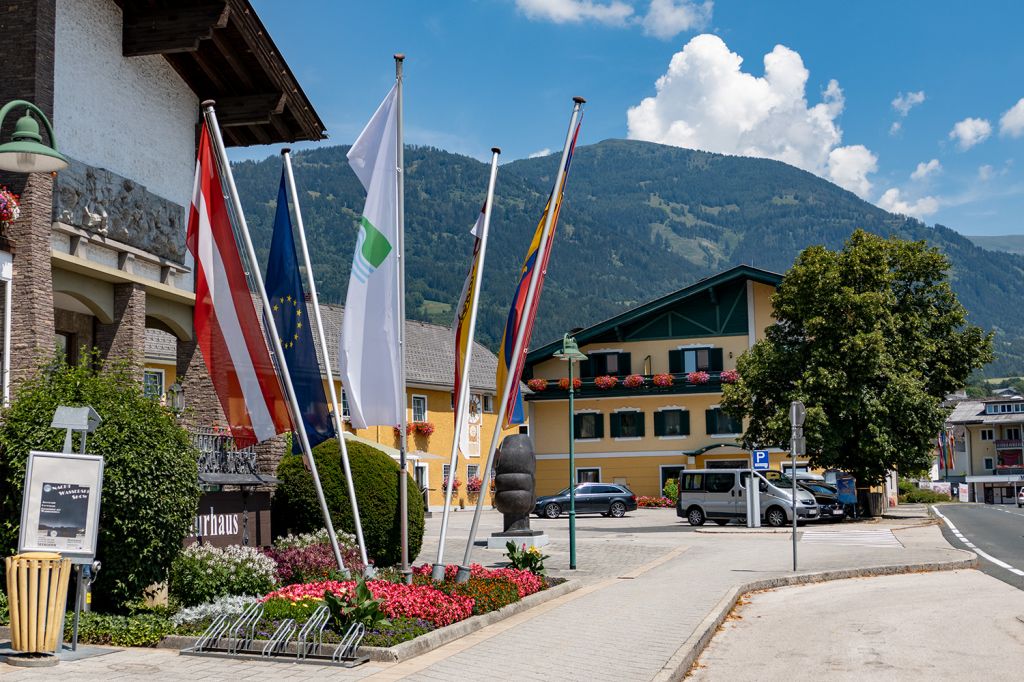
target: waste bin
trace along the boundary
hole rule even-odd
[[[71,561],[57,553],[45,552],[30,552],[6,558],[7,591],[9,604],[12,649],[23,652],[55,653],[62,638],[61,631],[71,570]]]
[[[868,492],[868,509],[870,517],[879,517],[883,515],[884,511],[884,494],[880,492]]]

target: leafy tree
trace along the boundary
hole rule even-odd
[[[105,458],[97,558],[103,562],[94,587],[94,601],[98,606],[115,607],[139,598],[147,587],[166,579],[170,567],[194,521],[199,495],[196,452],[186,431],[177,424],[171,412],[143,394],[142,384],[128,363],[109,363],[96,372],[97,356],[85,352],[79,364],[70,367],[60,356],[21,385],[10,407],[0,413],[0,501],[0,551],[5,555],[16,553],[26,462],[30,450],[62,451],[64,431],[49,427],[57,405],[92,406],[104,420],[87,441],[87,452]]]
[[[926,467],[946,414],[940,405],[945,395],[963,386],[973,370],[992,360],[992,335],[965,323],[965,313],[945,277],[950,262],[936,249],[921,243],[881,237],[857,230],[839,252],[816,246],[804,250],[779,286],[772,302],[777,324],[737,361],[741,380],[724,388],[723,407],[732,414],[751,419],[743,440],[746,446],[785,443],[789,437],[788,407],[792,400],[802,400],[808,408],[804,431],[813,465],[848,470],[864,483],[879,483],[888,470],[911,471]]]

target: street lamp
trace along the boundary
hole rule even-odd
[[[53,128],[48,118],[36,105],[24,100],[13,100],[0,109],[0,126],[11,111],[19,107],[25,107],[25,114],[17,121],[11,141],[0,145],[0,170],[25,173],[40,172],[53,172],[68,168],[69,162],[58,150]],[[46,129],[50,142],[49,146],[42,142],[39,125],[33,114],[41,119]]]
[[[184,408],[184,396],[183,389],[180,384],[176,382],[167,389],[167,407],[176,415],[180,415]]]
[[[568,362],[569,422],[569,491],[570,499],[569,522],[570,554],[570,569],[576,570],[575,503],[575,468],[574,445],[575,434],[574,407],[574,375],[573,368],[576,361],[586,360],[587,356],[579,350],[575,338],[566,333],[563,338],[562,349],[554,354],[555,357]]]

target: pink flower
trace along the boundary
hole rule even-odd
[[[720,378],[723,383],[734,383],[739,380],[739,374],[737,370],[723,370],[720,374]]]
[[[534,378],[527,381],[527,385],[531,391],[537,392],[541,392],[547,389],[547,380],[539,378]]]
[[[638,374],[632,374],[623,379],[623,385],[628,388],[638,388],[643,386],[645,382],[643,376]]]
[[[699,385],[708,383],[710,379],[709,373],[705,371],[694,371],[687,374],[687,381],[692,384]]]
[[[654,375],[652,382],[655,386],[662,387],[669,387],[673,385],[673,378],[671,374],[663,373]]]
[[[595,386],[600,389],[610,389],[616,386],[618,382],[618,378],[610,375],[602,375],[604,376],[599,376],[594,379]]]

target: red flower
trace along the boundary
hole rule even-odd
[[[527,385],[531,391],[538,392],[543,392],[547,387],[547,382],[545,379],[536,378],[527,380]]]
[[[623,385],[628,388],[638,388],[644,386],[645,381],[643,376],[639,374],[632,374],[623,379]]]
[[[708,383],[710,379],[709,373],[705,371],[694,371],[687,374],[687,381],[692,384],[699,385]]]
[[[595,386],[601,389],[610,389],[616,386],[618,382],[618,378],[613,376],[605,375],[594,378]]]
[[[561,390],[569,390],[569,381],[568,377],[564,377],[559,379],[558,385]],[[574,377],[572,383],[573,389],[575,390],[581,388],[582,384],[582,380],[578,377]]]
[[[652,382],[655,386],[662,387],[672,387],[674,380],[672,375],[667,373],[662,373],[654,375]]]
[[[725,370],[720,373],[720,378],[723,383],[734,383],[739,380],[739,374],[737,370]]]

